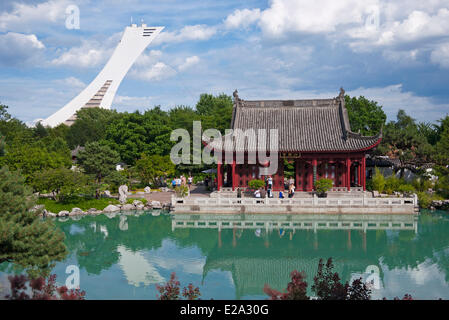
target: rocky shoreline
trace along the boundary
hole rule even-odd
[[[433,210],[449,210],[449,200],[434,200],[431,202],[430,209]]]
[[[123,211],[143,211],[155,209],[170,209],[170,203],[162,203],[158,201],[152,201],[144,205],[142,201],[138,200],[135,200],[131,203],[113,205],[109,205],[102,210],[99,210],[95,208],[91,208],[85,211],[79,208],[75,207],[71,209],[71,211],[64,210],[57,213],[49,212],[51,211],[46,210],[44,205],[37,205],[31,210],[36,211],[41,211],[40,215],[43,217],[59,217],[80,216],[104,214],[113,213],[117,213]]]

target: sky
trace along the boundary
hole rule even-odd
[[[165,26],[164,31],[152,42],[130,70],[118,90],[112,108],[122,112],[143,111],[159,104],[165,111],[180,104],[194,107],[201,93],[230,94],[237,88],[241,99],[289,99],[328,98],[337,96],[342,86],[350,96],[364,96],[381,104],[389,120],[394,120],[399,109],[403,109],[418,121],[435,122],[449,113],[449,0],[397,0],[393,1],[373,0],[313,0],[249,0],[203,1],[181,0],[79,0],[17,1],[1,0],[0,8],[0,103],[8,105],[10,114],[28,123],[49,116],[67,103],[92,81],[108,60],[121,37],[123,31],[132,21],[139,24],[143,22],[150,26]],[[66,23],[74,5],[79,9],[79,29],[67,28]]]

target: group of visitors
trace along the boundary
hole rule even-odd
[[[190,191],[191,186],[193,183],[193,177],[191,176],[190,175],[187,179],[185,176],[181,175],[182,176],[173,178],[172,183],[171,181],[173,189],[174,188],[176,187],[188,185]]]
[[[263,198],[266,196],[269,198],[273,198],[273,191],[272,193],[273,185],[273,179],[271,175],[265,178],[266,187],[266,191],[262,188],[259,189],[254,192],[254,196],[257,198]],[[295,181],[294,179],[290,177],[288,181],[288,198],[292,198],[294,196],[295,192]],[[284,198],[284,192],[280,190],[279,194],[279,198]]]

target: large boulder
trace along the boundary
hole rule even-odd
[[[142,201],[138,200],[135,200],[131,203],[135,206],[142,204],[143,204]]]
[[[74,209],[73,207],[69,215],[80,215],[84,214],[84,211],[82,209],[75,207]]]
[[[104,192],[104,196],[110,198],[112,197],[111,192],[109,190],[105,190]]]
[[[70,212],[66,210],[62,210],[64,211],[60,211],[58,214],[58,217],[64,217],[69,216]]]
[[[151,205],[153,209],[162,209],[162,206],[160,202],[158,201],[151,201]]]
[[[134,205],[132,204],[124,204],[121,209],[121,210],[125,211],[129,211],[134,210],[136,209]]]
[[[107,213],[111,212],[115,212],[120,211],[120,208],[118,206],[114,205],[109,205],[103,209],[103,212],[107,212]]]
[[[87,214],[99,214],[103,212],[100,210],[95,209],[97,208],[91,208],[87,210]]]
[[[47,216],[50,217],[55,217],[58,215],[52,212],[47,212]]]
[[[151,188],[148,186],[144,188],[144,192],[147,193],[151,193]]]
[[[145,209],[145,205],[144,207],[143,203],[139,203],[141,204],[138,204],[134,207],[138,210],[144,210]]]

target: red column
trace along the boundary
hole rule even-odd
[[[301,191],[299,190],[300,186],[300,166],[299,159],[295,159],[295,185],[296,191]]]
[[[313,191],[313,162],[311,163],[309,163],[307,173],[308,185],[307,189],[309,190],[307,191]]]
[[[366,160],[365,156],[363,156],[362,161],[362,184],[363,190],[366,190]]]
[[[315,189],[314,184],[316,180],[318,177],[317,159],[315,157],[312,161],[312,180],[311,187],[313,191]]]
[[[236,165],[235,160],[233,160],[232,165],[232,190],[234,191],[237,185],[237,181],[235,180],[237,180],[236,171]]]
[[[219,161],[217,164],[217,190],[219,191],[221,189],[222,183],[222,165]]]
[[[352,159],[348,158],[346,160],[346,186],[348,191],[350,191],[350,181],[351,183],[350,174],[351,164],[351,160]]]

